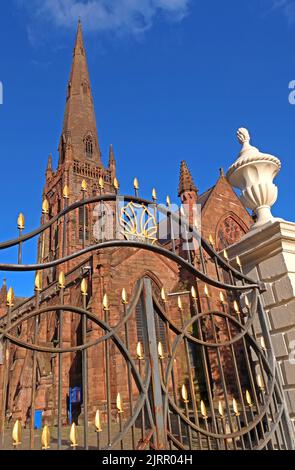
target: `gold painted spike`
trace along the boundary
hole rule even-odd
[[[25,227],[25,219],[23,213],[20,213],[17,220],[17,226],[19,230],[23,230]]]
[[[70,437],[71,447],[75,448],[76,447],[78,446],[78,437],[76,425],[77,424],[73,423],[70,430]]]
[[[239,256],[236,256],[236,262],[239,267],[242,268],[242,266],[241,261]]]
[[[95,420],[95,424],[96,432],[98,433],[102,432],[102,429],[100,415],[100,411],[98,410],[96,411]]]
[[[164,354],[162,342],[159,342],[158,345],[158,354],[160,359],[164,359]]]
[[[181,394],[182,398],[184,402],[184,403],[188,403],[189,399],[188,401],[188,393],[187,388],[185,384],[182,385]]]
[[[139,360],[143,360],[144,358],[143,354],[143,350],[142,343],[140,342],[138,342],[136,350],[137,359]]]
[[[260,390],[264,390],[264,384],[262,380],[262,378],[260,374],[257,374],[256,378],[257,382],[257,384]]]
[[[239,416],[240,414],[239,412],[237,400],[234,397],[233,399],[233,409],[236,416]]]
[[[133,181],[134,188],[135,190],[139,190],[139,182],[137,178],[134,178],[134,183]]]
[[[213,249],[214,247],[214,242],[212,234],[210,234],[209,237],[209,244],[210,244]]]
[[[228,261],[229,260],[227,251],[225,248],[223,251],[223,255],[226,261]]]
[[[261,348],[265,351],[266,349],[265,341],[263,335],[260,339]]]
[[[44,199],[43,203],[42,204],[42,213],[44,214],[48,214],[49,212],[49,204],[47,199]]]
[[[7,293],[7,306],[12,307],[13,307],[14,303],[14,293],[13,288],[9,288],[8,292]]]
[[[183,306],[182,301],[180,296],[178,296],[178,308],[179,310],[183,310]]]
[[[88,187],[87,182],[84,178],[81,184],[81,190],[85,192],[86,192]]]
[[[167,300],[165,290],[162,286],[161,293],[161,298],[163,302],[167,302]]]
[[[118,191],[120,187],[118,179],[115,177],[113,181],[113,183],[114,189]]]
[[[209,290],[207,284],[205,284],[204,289],[204,293],[207,298],[209,298]]]
[[[106,311],[110,310],[109,309],[109,305],[108,298],[107,294],[104,294],[103,301],[103,309]]]
[[[99,179],[99,184],[98,182],[100,190],[103,190],[104,188],[104,180],[102,176],[100,176]]]
[[[253,405],[253,404],[250,392],[247,390],[246,391],[246,401],[251,408]]]
[[[247,308],[250,308],[250,304],[247,294],[245,297],[245,304]]]
[[[204,419],[208,419],[207,410],[204,402],[202,399],[201,404],[201,413]]]
[[[46,424],[43,429],[41,438],[42,450],[46,450],[50,449],[50,431],[48,426]]]
[[[237,313],[239,313],[240,312],[239,307],[239,306],[236,300],[235,300],[233,304],[234,311]]]
[[[157,199],[157,193],[155,188],[153,188],[152,193],[152,197],[153,201],[156,201]]]
[[[195,300],[197,299],[197,295],[196,290],[194,286],[192,286],[191,289],[191,297]]]
[[[122,297],[122,303],[126,305],[127,303],[128,305],[128,302],[126,290],[124,287],[122,290],[121,299]]]
[[[225,299],[224,295],[222,291],[220,291],[219,296],[220,301],[223,305],[225,303]]]
[[[116,401],[116,405],[117,407],[118,413],[122,413],[124,412],[123,408],[123,404],[122,400],[121,395],[122,394],[118,393]]]
[[[170,196],[167,195],[166,200],[166,204],[168,208],[171,204],[171,201]]]
[[[41,291],[42,289],[42,279],[41,272],[37,272],[35,278],[35,291]]]
[[[65,287],[65,276],[64,272],[60,272],[59,277],[58,285],[60,289],[64,289]]]
[[[224,415],[224,411],[223,406],[221,401],[219,399],[218,408],[218,409],[220,417],[222,417],[223,419]]]
[[[14,447],[21,445],[21,440],[22,428],[21,423],[19,419],[17,419],[14,425],[12,433],[13,445]]]
[[[63,191],[63,198],[65,199],[69,199],[69,189],[68,185],[65,185]]]
[[[86,278],[83,278],[81,282],[81,292],[83,296],[87,296],[88,292],[88,283]]]

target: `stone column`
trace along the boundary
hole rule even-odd
[[[275,355],[281,370],[285,395],[291,419],[295,424],[295,223],[280,221],[276,221],[250,233],[242,240],[228,249],[229,258],[233,260],[239,255],[244,273],[255,280],[259,280],[265,283],[266,291],[263,295],[264,304],[267,315]]]
[[[271,208],[277,198],[278,189],[272,182],[282,166],[279,159],[269,154],[262,153],[250,144],[250,135],[246,129],[240,128],[237,134],[239,141],[242,145],[242,149],[236,161],[228,170],[227,177],[230,183],[241,191],[241,199],[245,206],[253,211],[257,219],[250,231],[240,242],[228,248],[229,259],[233,261],[239,256],[243,268],[243,272],[254,280],[262,281],[266,288],[263,299],[275,354],[281,372],[283,386],[291,420],[295,423],[295,223],[289,222],[274,218],[271,213]]]

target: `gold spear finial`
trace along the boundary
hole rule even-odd
[[[257,374],[256,378],[257,380],[257,384],[259,388],[259,389],[263,391],[265,387],[264,386],[264,382],[263,384],[262,378],[260,374]]]
[[[143,343],[139,342],[137,344],[136,352],[137,358],[138,360],[142,360],[144,359],[143,352],[142,344]]]
[[[208,419],[207,410],[205,404],[203,400],[201,400],[201,413],[204,419]]]
[[[81,184],[81,190],[84,192],[86,192],[88,187],[87,182],[84,178]]]
[[[70,437],[71,447],[75,448],[78,447],[78,435],[76,425],[74,422],[71,426],[70,431]]]
[[[157,193],[155,188],[153,188],[152,193],[152,198],[154,202],[157,200]]]
[[[192,286],[191,289],[191,297],[195,300],[197,299],[197,295],[196,290],[194,286]]]
[[[182,385],[181,394],[182,398],[184,403],[188,403],[189,402],[188,397],[188,393],[187,388],[185,384]]]
[[[13,445],[15,447],[21,445],[21,440],[22,428],[21,423],[19,419],[17,419],[14,425],[12,433]]]
[[[100,190],[103,190],[104,188],[104,179],[102,177],[101,175],[99,178],[99,184],[98,182]]]
[[[171,200],[169,195],[167,195],[166,199],[166,203],[167,207],[170,207],[171,203]]]
[[[164,287],[162,287],[161,292],[161,299],[165,304],[167,301],[166,293]]]
[[[135,176],[133,184],[134,186],[134,188],[137,192],[139,189],[139,182],[137,178]]]
[[[214,247],[214,242],[212,234],[210,234],[209,237],[209,244],[210,244],[213,249]]]
[[[183,308],[182,301],[180,296],[178,296],[178,308],[179,310],[183,310]]]
[[[264,338],[262,335],[260,339],[261,347],[264,351],[266,351],[266,347]]]
[[[123,404],[122,400],[121,395],[122,394],[118,393],[116,401],[116,405],[117,407],[118,413],[122,413],[124,412],[123,408]]]
[[[48,426],[46,424],[43,429],[41,438],[42,450],[46,450],[50,449],[50,431]]]
[[[124,287],[122,290],[121,299],[122,299],[122,303],[126,305],[127,303],[128,305],[128,302],[126,290]]]
[[[237,400],[234,397],[232,402],[233,404],[233,409],[236,416],[239,416],[240,414],[239,412]]]
[[[221,304],[225,304],[225,299],[224,295],[222,291],[219,292],[219,297]]]
[[[159,342],[158,345],[158,351],[159,359],[162,359],[160,360],[164,359],[164,354],[162,342]]]
[[[14,306],[14,292],[12,287],[10,288],[9,289],[7,293],[7,306],[12,307]]]
[[[253,404],[250,392],[247,390],[246,391],[246,400],[249,406],[252,407],[253,405]]]
[[[113,185],[115,190],[118,191],[120,187],[119,183],[117,178],[115,177],[113,181]]]
[[[238,313],[240,312],[238,302],[235,300],[233,304],[234,310],[237,314]]]
[[[59,276],[58,285],[60,289],[64,289],[65,287],[65,276],[64,272],[60,272]]]
[[[95,427],[96,433],[98,433],[102,432],[102,429],[100,415],[100,411],[98,410],[96,411],[95,420]]]
[[[103,301],[103,309],[106,311],[110,310],[109,309],[108,297],[107,294],[104,294]]]
[[[81,292],[83,296],[87,296],[88,294],[88,283],[86,278],[83,278],[81,282]]]
[[[44,214],[48,214],[49,212],[49,204],[47,199],[44,199],[42,205],[42,213]]]
[[[63,189],[63,198],[65,199],[69,199],[69,189],[68,185],[65,185]]]
[[[23,230],[25,227],[25,219],[23,213],[20,213],[17,220],[17,225],[19,230]]]
[[[223,406],[221,401],[219,399],[218,408],[219,414],[222,419],[224,416],[224,411]]]
[[[41,272],[37,272],[35,278],[35,291],[41,291],[42,289],[42,281]]]

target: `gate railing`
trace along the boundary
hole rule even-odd
[[[33,232],[8,242],[0,243],[0,251],[18,245],[18,264],[0,264],[1,271],[36,271],[34,308],[19,316],[10,290],[7,315],[0,319],[0,338],[3,345],[3,364],[0,369],[2,383],[1,412],[1,443],[7,448],[10,436],[8,411],[12,417],[14,445],[20,445],[20,430],[23,429],[23,447],[35,448],[39,438],[46,449],[51,431],[51,441],[60,449],[69,446],[69,435],[72,447],[97,448],[141,448],[204,449],[293,449],[293,438],[260,294],[264,288],[243,274],[239,259],[235,270],[226,260],[226,251],[222,257],[200,235],[195,227],[190,226],[181,212],[173,213],[170,208],[137,197],[127,196],[123,199],[117,195],[102,195],[68,205],[65,197],[65,208]],[[42,305],[42,271],[63,266],[67,262],[93,252],[116,247],[128,247],[144,249],[175,262],[185,274],[183,287],[177,295],[162,288],[160,295],[148,277],[137,285],[129,301],[123,288],[119,322],[113,324],[111,307],[106,293],[99,311],[89,311],[87,273],[82,276],[80,306],[65,304],[65,275],[60,270],[54,302]],[[114,239],[95,241],[86,246],[86,216],[83,217],[82,250],[68,254],[65,235],[58,256],[50,261],[22,265],[22,252],[26,241],[40,236],[41,245],[47,232],[60,220],[65,231],[67,217],[81,207],[90,208],[101,203],[113,205],[120,215],[119,230],[114,231]],[[76,365],[74,380],[81,385],[83,399],[74,422],[70,424],[66,406],[69,378],[64,379],[64,370],[68,373],[74,361]],[[160,223],[160,214],[165,218],[172,236],[175,225],[182,225],[181,244],[191,248],[176,250],[173,235],[166,246],[158,242],[156,234]],[[36,405],[45,393],[49,394],[50,409],[46,410],[42,435],[34,429]],[[141,300],[145,334],[143,341],[135,341],[136,309]],[[64,332],[71,318],[80,334],[74,346]],[[46,346],[44,324],[55,329],[54,346]],[[29,413],[24,417],[19,407],[25,405]],[[164,327],[161,342],[158,333],[159,324]],[[48,218],[48,209],[45,204],[44,219]],[[42,361],[45,369],[49,367],[51,374],[43,372]],[[143,214],[138,221],[135,209]]]

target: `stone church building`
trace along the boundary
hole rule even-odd
[[[118,194],[120,177],[117,173],[115,151],[110,145],[108,166],[103,163],[97,129],[94,105],[81,24],[79,23],[74,49],[71,71],[68,83],[64,118],[59,145],[59,159],[57,169],[53,169],[52,156],[48,158],[43,194],[41,225],[45,225],[56,218],[55,222],[39,236],[37,265],[51,262],[51,267],[37,271],[35,288],[38,294],[38,305],[35,296],[27,299],[14,299],[12,318],[20,318],[37,308],[46,309],[53,305],[73,305],[84,308],[113,327],[123,318],[122,296],[136,302],[136,287],[143,278],[149,277],[160,300],[164,290],[167,294],[191,289],[190,275],[178,268],[174,262],[153,252],[131,247],[113,247],[105,249],[87,250],[90,246],[104,241],[107,229],[114,230],[113,222],[102,230],[103,220],[108,224],[110,216],[115,214],[115,205],[113,201],[78,207],[60,218],[56,216],[81,199]],[[175,190],[186,211],[190,223],[194,225],[193,208],[197,204],[201,211],[201,236],[223,256],[248,233],[255,221],[237,196],[222,169],[215,185],[201,194],[185,161],[181,161],[179,185]],[[24,425],[31,415],[32,371],[35,362],[35,410],[42,410],[43,417],[49,420],[56,415],[58,388],[58,354],[47,354],[40,352],[33,356],[31,351],[17,346],[11,346],[9,361],[9,374],[5,414],[21,419]],[[88,351],[87,362],[88,387],[87,392],[89,417],[93,418],[97,407],[102,409],[109,396],[115,407],[119,391],[125,401],[129,398],[126,385],[127,370],[118,351],[111,345],[108,354],[109,377],[105,379],[106,353],[102,344],[96,344]],[[97,324],[68,312],[63,319],[62,348],[70,348],[81,343],[81,338],[90,343],[98,339],[102,333]],[[82,363],[83,351],[65,353],[62,365],[62,406],[63,424],[68,421],[68,406],[70,390],[82,386]],[[38,339],[40,345],[50,348],[60,345],[59,328],[55,311],[48,315],[42,314],[37,319]],[[141,303],[137,303],[135,320],[129,327],[129,344],[136,357],[136,348],[143,339],[144,333],[140,315]],[[18,330],[19,337],[29,342],[34,340],[34,317]],[[155,242],[172,250],[173,243],[177,254],[183,251],[184,242],[180,237],[172,241],[171,232],[168,239]],[[0,316],[6,315],[8,288],[4,282],[0,294]],[[157,340],[162,343],[165,354],[169,348],[166,343],[164,325],[159,321],[156,328]],[[211,379],[218,395],[219,373],[212,357]],[[177,297],[171,297],[171,316],[175,322],[179,321]],[[84,413],[81,402],[71,410],[78,419]],[[195,249],[193,262],[197,269],[202,262]],[[181,363],[175,378],[178,386],[181,382]],[[211,297],[212,304],[217,304],[219,294],[217,290]],[[235,394],[235,388],[228,379],[229,394]],[[0,382],[5,383],[1,362],[0,367]],[[227,361],[225,351],[221,361],[226,367]],[[81,283],[84,278],[86,283],[81,296]],[[54,260],[65,259],[63,263],[54,265]],[[199,382],[199,393],[202,394],[202,378]],[[82,251],[78,258],[70,256]],[[228,370],[227,375],[231,377],[232,371]],[[139,190],[135,180],[135,191]],[[183,305],[190,306],[185,299]]]

